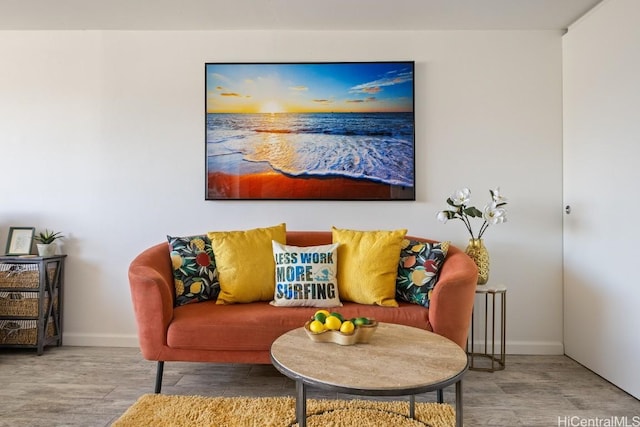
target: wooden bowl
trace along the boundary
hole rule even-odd
[[[315,342],[325,343],[327,342],[342,345],[352,345],[358,343],[368,343],[378,326],[378,322],[372,319],[370,324],[357,326],[352,334],[345,334],[339,331],[327,330],[317,333],[311,332],[309,328],[311,321],[307,321],[304,326],[305,331],[311,340]]]

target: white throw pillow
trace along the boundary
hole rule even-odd
[[[277,306],[337,307],[342,305],[339,298],[337,278],[337,244],[303,247],[289,246],[272,241],[275,264],[275,289],[274,298],[271,304]]]

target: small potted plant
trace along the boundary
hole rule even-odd
[[[55,232],[45,229],[44,233],[43,231],[39,232],[34,238],[34,240],[39,243],[36,244],[39,256],[50,256],[55,255],[56,250],[57,246],[54,242],[58,239],[64,237],[60,232]]]

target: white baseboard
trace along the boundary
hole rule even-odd
[[[73,346],[108,347],[139,347],[137,335],[94,334],[65,333],[63,339],[64,345]],[[507,340],[506,347],[506,354],[531,355],[564,355],[564,348],[561,342],[518,341],[511,341]],[[475,346],[475,351],[479,352],[484,351],[484,342],[476,341]],[[495,352],[499,354],[500,348],[500,342],[495,342]]]
[[[68,346],[108,347],[139,347],[139,343],[137,335],[98,334],[67,333],[65,332],[63,336],[63,345]]]

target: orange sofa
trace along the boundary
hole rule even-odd
[[[214,300],[179,306],[174,305],[175,296],[172,267],[167,243],[161,243],[145,250],[132,261],[129,270],[130,287],[142,355],[148,360],[158,361],[155,392],[160,393],[164,361],[179,361],[271,364],[269,352],[272,342],[283,333],[301,326],[318,309],[311,307],[276,307],[266,302],[224,305],[217,305]],[[414,304],[400,302],[397,308],[358,304],[342,301],[343,306],[336,310],[348,318],[364,316],[385,322],[407,325],[431,331],[448,338],[464,349],[470,322],[477,280],[477,269],[473,261],[460,249],[450,246],[436,286],[431,297],[429,308]],[[331,231],[288,231],[286,244],[296,246],[322,245],[331,243],[332,235]],[[428,239],[406,236],[413,240],[432,242]]]

